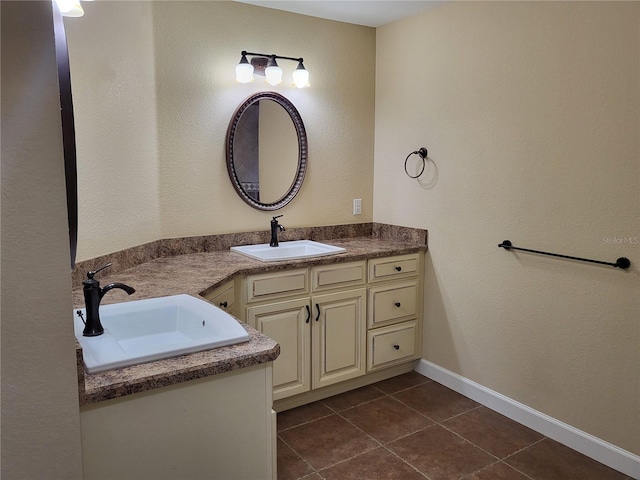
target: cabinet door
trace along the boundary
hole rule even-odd
[[[235,293],[234,286],[234,282],[230,281],[223,285],[208,293],[201,294],[204,298],[233,316],[234,315]]]
[[[276,400],[311,390],[310,389],[310,362],[311,358],[310,345],[310,314],[308,298],[303,298],[247,308],[247,322],[257,330],[278,342],[281,350],[278,358],[273,363],[273,399]]]
[[[366,331],[365,310],[366,288],[316,296],[312,297],[313,311],[313,330],[312,334],[313,350],[312,374],[313,378],[313,388],[318,388],[345,380],[364,375],[366,370]]]

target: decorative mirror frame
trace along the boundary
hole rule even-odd
[[[77,181],[77,161],[75,135],[75,127],[69,58],[66,34],[63,17],[58,8],[54,4],[53,11],[54,34],[59,84],[64,163],[66,186],[67,212],[69,231],[70,263],[72,271],[75,266],[78,232],[78,204]]]
[[[308,148],[306,132],[301,116],[291,101],[276,92],[260,92],[249,97],[236,109],[228,128],[226,142],[226,158],[227,168],[231,182],[239,196],[249,205],[259,210],[270,211],[280,209],[289,203],[296,195],[300,189],[306,173]],[[295,178],[289,190],[278,200],[272,203],[263,203],[252,198],[242,187],[235,168],[233,159],[234,151],[233,146],[238,123],[243,113],[250,107],[257,102],[265,99],[272,100],[284,108],[291,118],[296,131],[298,142],[298,164]]]

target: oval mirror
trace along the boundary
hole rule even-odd
[[[291,201],[299,191],[305,175],[307,160],[307,138],[302,118],[293,104],[283,96],[274,92],[263,92],[252,95],[239,106],[232,118],[227,133],[227,168],[232,184],[239,195],[248,205],[261,210],[276,210],[283,207]]]

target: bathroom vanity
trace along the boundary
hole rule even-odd
[[[418,242],[400,230],[350,238],[330,232],[305,229],[305,235],[325,235],[324,242],[345,248],[346,252],[335,256],[266,263],[229,251],[227,243],[238,244],[238,235],[199,241],[201,245],[217,245],[220,250],[193,252],[193,239],[173,240],[154,249],[165,254],[171,247],[176,254],[139,261],[139,250],[133,253],[138,263],[126,269],[126,254],[119,253],[120,263],[102,281],[121,281],[133,286],[137,293],[130,298],[117,292],[103,298],[106,304],[187,293],[205,299],[238,318],[249,334],[249,342],[94,374],[84,372],[81,349],[78,354],[84,478],[276,478],[276,412],[410,371],[421,352],[423,268],[427,232],[417,231]],[[74,289],[74,306],[82,307],[82,290]],[[113,260],[101,257],[96,263]]]
[[[412,361],[420,357],[422,332],[422,286],[423,252],[403,254],[346,262],[334,257],[333,263],[237,277],[203,297],[217,305],[226,306],[227,310],[260,332],[280,343],[281,353],[273,368],[273,396],[278,411],[296,406],[376,381],[412,369]]]

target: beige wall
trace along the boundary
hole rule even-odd
[[[51,2],[2,2],[1,6],[2,58],[2,102],[1,107],[2,139],[1,155],[2,209],[1,225],[2,287],[1,359],[2,389],[1,409],[2,479],[78,479],[82,477],[77,376],[73,331],[68,236],[59,100],[53,31]]]
[[[236,107],[248,96],[259,91],[274,90],[294,102],[305,123],[309,139],[309,168],[300,193],[290,204],[278,212],[285,215],[281,222],[288,227],[367,222],[372,220],[375,48],[375,29],[367,28],[236,3],[216,2],[97,2],[84,4],[85,16],[79,19],[67,19],[77,125],[81,206],[80,213],[78,259],[83,260],[155,239],[241,231],[268,230],[271,213],[254,210],[237,197],[228,177],[225,161],[225,139],[227,127]],[[304,57],[312,88],[299,90],[290,86],[290,74],[297,64],[283,61],[285,83],[268,89],[264,83],[236,84],[233,71],[243,50]],[[352,198],[363,198],[363,215],[352,215]]]
[[[156,101],[151,2],[84,2],[85,16],[78,18],[65,18],[71,68],[77,144],[79,212],[77,257],[79,261],[161,238]]]
[[[429,229],[424,344],[423,358],[636,454],[640,453],[640,292],[639,111],[640,3],[605,2],[448,2],[424,13],[377,29],[377,50],[374,221]],[[513,240],[514,245],[611,261],[624,255],[633,262],[629,271],[502,250],[496,246],[504,239]],[[432,160],[420,182],[406,177],[402,164],[407,153],[425,145]]]

